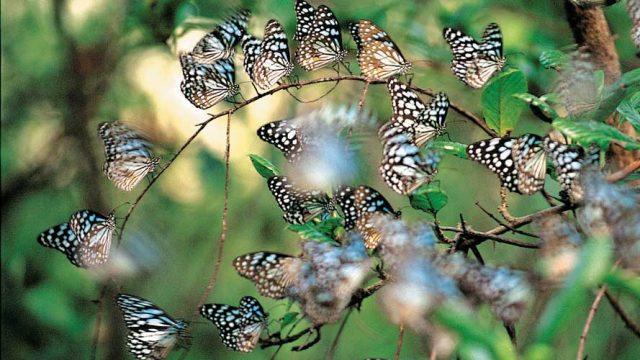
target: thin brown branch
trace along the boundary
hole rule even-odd
[[[581,334],[577,353],[576,360],[582,360],[583,358],[584,348],[589,331],[593,320],[607,288],[604,284],[599,290],[591,306]]]
[[[358,102],[358,111],[359,113],[362,109],[364,105],[368,91],[369,85],[371,83],[367,82],[366,81],[362,92]]]
[[[485,232],[477,231],[467,227],[466,230],[456,227],[441,227],[441,230],[446,231],[454,232],[462,234],[466,234],[473,239],[466,239],[460,242],[460,247],[463,248],[469,247],[473,245],[478,245],[486,240],[490,240],[505,244],[519,247],[535,249],[539,248],[539,244],[531,243],[513,239],[506,238],[492,233],[495,229]],[[506,227],[502,226],[496,229],[502,229]],[[506,230],[510,232],[510,229]]]
[[[480,208],[483,212],[500,225],[507,227],[512,232],[520,234],[526,236],[536,238],[538,238],[538,236],[534,234],[517,229],[512,227],[508,224],[504,222],[499,219],[494,215],[479,204],[479,202],[475,202],[476,206]]]
[[[334,358],[338,343],[340,339],[345,327],[348,320],[351,314],[353,309],[351,307],[347,312],[347,313],[344,317],[331,345],[330,348],[325,357],[325,360],[331,360]]]
[[[397,341],[396,351],[394,356],[394,360],[399,360],[402,347],[403,343],[404,333],[404,325],[402,321],[401,321],[399,325],[399,333]]]
[[[618,301],[609,291],[605,289],[605,295],[607,299],[613,308],[615,312],[619,315],[625,324],[625,326],[629,329],[640,339],[640,325],[636,324],[628,315],[624,310]]]
[[[260,339],[259,341],[262,349],[273,346],[279,346],[287,344],[295,341],[299,339],[303,336],[311,332],[319,329],[320,328],[311,326],[293,335],[287,336],[284,338],[280,338],[278,333],[273,334],[272,336],[267,339]]]
[[[616,182],[622,180],[637,170],[640,169],[640,160],[636,160],[614,173],[610,174],[606,179],[610,182]]]

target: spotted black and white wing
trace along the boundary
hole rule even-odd
[[[127,339],[127,345],[131,353],[139,360],[157,360],[164,359],[173,348],[180,347],[190,347],[191,340],[186,322],[182,320],[174,320],[163,310],[146,300],[136,296],[124,294],[118,294],[116,300],[117,304],[122,312],[125,324],[128,330]]]
[[[309,190],[301,189],[296,186],[285,176],[274,176],[269,178],[267,182],[269,190],[276,199],[277,203],[284,213],[283,218],[288,222],[294,224],[303,224],[320,215],[328,215],[332,209],[332,204],[326,193],[316,190]]]
[[[431,103],[425,105],[417,95],[404,84],[396,79],[390,79],[387,85],[389,91],[391,95],[393,115],[390,121],[402,127],[404,131],[419,148],[428,141],[444,132],[446,128],[445,119],[448,111],[449,105],[448,97],[443,93],[438,93]]]
[[[69,226],[76,236],[78,241],[78,246],[76,251],[78,259],[83,267],[89,267],[99,265],[105,263],[109,257],[110,248],[115,228],[115,216],[113,213],[106,217],[90,210],[81,210],[72,215],[69,222]]]
[[[580,147],[564,144],[554,141],[547,137],[544,140],[544,150],[553,162],[555,169],[556,177],[561,186],[571,197],[575,201],[582,200],[582,190],[577,181],[583,169],[588,166],[597,164],[599,159],[599,149],[595,147],[586,152]]]
[[[538,136],[533,134],[526,134],[514,140],[512,151],[512,156],[516,165],[517,177],[518,181],[517,183],[518,191],[523,194],[528,195],[535,193],[543,188],[546,174],[546,153],[544,152],[542,139]]]
[[[359,214],[355,199],[355,188],[347,186],[339,187],[333,192],[333,200],[338,206],[342,213],[342,216],[344,220],[344,227],[346,231],[350,230],[354,228]]]
[[[299,40],[299,44],[296,53],[296,59],[302,68],[308,71],[320,68],[335,62],[343,62],[347,52],[343,47],[339,22],[331,10],[326,5],[320,5],[315,13],[310,32]]]
[[[55,226],[41,233],[38,238],[38,241],[41,245],[55,249],[63,253],[74,266],[83,267],[83,264],[78,255],[77,250],[79,246],[79,242],[75,234],[67,222]]]
[[[205,304],[200,309],[201,315],[212,322],[218,328],[223,344],[234,351],[249,352],[253,351],[262,331],[266,326],[267,315],[258,301],[254,297],[246,296],[241,299],[239,307],[223,304]]]
[[[280,23],[275,20],[271,20],[266,24],[264,38],[260,46],[260,51],[253,66],[251,76],[252,81],[261,89],[269,89],[274,85],[282,78],[289,75],[293,70],[293,64],[291,63],[287,38],[283,28]]]
[[[453,53],[453,58],[451,64],[451,68],[455,75],[466,84],[473,88],[482,88],[494,74],[501,70],[505,63],[505,59],[502,55],[502,37],[499,26],[493,22],[487,26],[484,33],[482,43],[478,43],[471,37],[458,30],[450,28],[444,28],[443,35]]]
[[[227,98],[232,97],[239,92],[239,88],[235,82],[235,71],[233,58],[223,59],[210,64],[198,63],[191,54],[185,53],[181,53],[180,58],[184,79],[181,83],[180,87],[182,92],[186,99],[199,109],[207,109]]]
[[[466,151],[470,159],[477,161],[486,166],[500,178],[502,186],[513,192],[518,192],[518,179],[516,166],[512,154],[512,150],[515,139],[507,138],[491,138],[493,139],[484,140],[471,144],[467,147]]]
[[[306,140],[302,134],[301,130],[295,121],[287,120],[279,120],[264,125],[259,128],[257,132],[260,139],[275,146],[281,151],[289,162],[294,162],[299,159],[302,153],[304,146]]]
[[[361,20],[357,23],[353,23],[349,24],[350,32],[356,43],[358,62],[362,73],[368,80],[383,80],[395,75],[407,73],[411,67],[411,63],[406,61],[400,50],[386,32],[369,20]]]
[[[250,34],[245,34],[242,39],[242,48],[244,57],[243,62],[243,67],[246,73],[250,77],[252,77],[254,64],[260,53],[260,51],[262,40],[259,39]]]
[[[130,191],[148,174],[153,171],[159,162],[159,158],[153,156],[149,147],[149,143],[136,132],[119,122],[100,123],[98,132],[105,145],[105,155],[106,159],[103,168],[104,173],[114,184],[118,188],[126,191]]]
[[[316,12],[313,6],[312,6],[307,2],[303,0],[296,0],[295,4],[296,24],[296,31],[293,37],[294,40],[299,41],[311,34],[312,30],[312,26],[315,19]]]
[[[241,276],[250,280],[254,283],[261,295],[276,299],[281,299],[287,296],[287,289],[291,284],[297,272],[295,266],[299,259],[284,254],[268,252],[255,252],[240,256],[234,259],[233,266]]]
[[[243,9],[238,11],[233,15],[214,28],[214,30],[207,34],[197,43],[192,52],[193,57],[200,63],[212,63],[221,59],[226,59],[232,56],[234,47],[239,43],[242,37],[246,33],[247,21],[251,14],[249,10]]]
[[[387,185],[396,192],[402,195],[409,195],[419,187],[424,184],[429,183],[437,173],[437,165],[439,161],[439,157],[436,153],[431,152],[424,156],[420,153],[419,148],[404,134],[398,134],[385,142],[383,157],[379,169],[380,174]]]

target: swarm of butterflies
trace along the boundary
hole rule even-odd
[[[396,79],[410,71],[411,64],[386,32],[370,20],[361,20],[347,27],[357,47],[357,62],[366,81],[385,81],[390,95],[393,114],[389,121],[381,126],[378,133],[383,145],[383,154],[378,173],[391,190],[403,195],[410,195],[434,178],[440,158],[438,153],[429,149],[429,143],[445,132],[449,100],[446,94],[439,92],[426,104],[408,84]],[[267,21],[262,41],[246,31],[251,11],[239,9],[202,38],[191,51],[178,54],[184,77],[180,88],[186,99],[199,109],[207,109],[226,99],[231,99],[241,91],[235,80],[235,47],[240,46],[244,55],[243,67],[254,85],[261,90],[269,90],[293,72],[287,36],[281,24],[275,20]],[[532,134],[526,134],[519,137],[485,139],[467,146],[468,157],[486,166],[499,177],[503,187],[513,192],[529,195],[543,189],[549,156],[561,186],[575,202],[581,199],[581,191],[576,181],[582,168],[598,161],[598,149],[584,149]],[[329,193],[318,189],[306,189],[285,176],[272,176],[266,183],[288,223],[298,224],[329,219],[339,208],[343,229],[360,233],[366,248],[372,250],[379,246],[382,236],[372,225],[371,218],[378,214],[401,217],[380,192],[366,185],[339,185]],[[133,295],[119,294],[115,299],[123,314],[129,351],[138,359],[163,359],[174,347],[188,347],[191,339],[189,324],[183,320],[174,320],[166,312],[147,300]],[[115,213],[104,215],[91,210],[80,210],[71,215],[70,219],[41,233],[37,242],[63,253],[74,266],[89,269],[107,262],[116,225]],[[341,27],[334,13],[324,4],[315,8],[304,0],[296,0],[295,61],[307,72],[331,65],[343,64],[348,52],[343,46]],[[160,158],[153,155],[149,141],[136,130],[118,121],[99,125],[98,133],[104,144],[106,161],[102,170],[118,189],[130,191],[158,166]],[[505,66],[501,32],[497,23],[488,24],[479,42],[459,30],[444,28],[443,35],[453,54],[450,70],[470,88],[481,88]],[[268,322],[268,316],[256,298],[245,295],[237,306],[222,304],[204,304],[199,312],[217,327],[223,344],[235,351],[248,352],[253,350]],[[233,263],[239,274],[254,282],[262,295],[278,299],[290,295],[291,269],[300,258],[269,252],[257,252],[238,257]],[[289,162],[297,162],[313,141],[295,121],[281,120],[263,125],[256,133],[261,139],[277,147]]]

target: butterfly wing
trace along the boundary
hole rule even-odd
[[[99,265],[104,263],[108,260],[114,229],[115,231],[115,217],[113,213],[107,217],[95,212],[88,210],[81,210],[72,215],[69,222],[70,227],[77,237],[79,242],[77,253],[83,267],[89,267]]]
[[[311,33],[300,40],[300,43],[296,51],[296,58],[298,62],[305,70],[310,71],[320,68],[337,61],[343,61],[347,51],[343,49],[342,40],[339,23],[331,10],[326,6],[320,5],[315,14],[315,18],[312,24]]]
[[[510,138],[491,138],[493,139],[483,140],[469,145],[466,151],[470,159],[477,161],[486,166],[493,172],[498,175],[502,185],[512,192],[519,192],[518,187],[518,179],[516,166],[512,154],[513,145],[515,140]]]
[[[259,338],[259,335],[266,325],[266,315],[263,311],[259,313],[253,306],[253,301],[249,302],[245,301],[245,305],[240,307],[235,307],[224,304],[205,304],[200,309],[201,315],[211,321],[218,329],[220,333],[220,337],[224,345],[235,351],[246,352],[251,352],[254,348]],[[264,315],[259,321],[254,319],[259,316]]]
[[[283,77],[289,75],[293,69],[293,65],[290,61],[290,56],[287,38],[283,28],[277,20],[270,20],[265,27],[265,36],[260,46],[260,52],[257,57],[253,66],[251,78],[256,85],[262,89],[269,89]]]
[[[292,283],[295,273],[293,270],[293,265],[300,261],[290,256],[283,254],[268,252],[256,252],[243,255],[238,257],[233,261],[233,265],[240,275],[250,280],[254,283],[261,295],[276,299],[281,299],[285,297],[287,289]]]
[[[230,58],[233,54],[233,49],[238,43],[246,31],[247,22],[248,18],[251,14],[249,10],[243,9],[238,11],[232,16],[221,23],[214,30],[207,34],[197,43],[192,52],[193,56],[198,63],[210,64],[222,59]]]
[[[215,63],[209,64],[203,64],[196,62],[192,55],[183,52],[180,57],[184,78],[180,86],[182,92],[186,99],[199,109],[208,109],[226,98],[233,96],[238,92],[238,87],[234,83],[235,75],[232,58],[219,60]]]
[[[358,214],[358,219],[356,222],[356,227],[363,237],[365,245],[368,249],[373,249],[377,247],[381,238],[379,232],[371,225],[371,219],[374,214],[387,214],[396,217],[400,217],[400,212],[396,212],[384,196],[374,189],[367,186],[361,185],[354,192],[355,202]]]
[[[411,193],[423,184],[430,182],[437,172],[437,165],[439,158],[433,153],[423,157],[420,152],[419,148],[412,143],[407,136],[403,134],[399,134],[388,140],[384,148],[384,152],[382,161],[379,167],[379,171],[384,181],[391,189],[400,194],[407,195]]]
[[[543,188],[546,174],[546,155],[543,148],[542,140],[539,136],[532,134],[526,134],[514,140],[512,154],[516,166],[518,182],[517,185],[519,192],[526,195],[530,195],[538,191]]]
[[[243,67],[246,73],[251,77],[253,73],[253,69],[255,62],[257,58],[260,53],[260,49],[262,40],[258,39],[250,34],[245,34],[242,39],[242,48],[244,57],[243,62]]]
[[[491,23],[486,27],[482,37],[482,42],[483,43],[479,44],[480,50],[490,57],[501,58],[503,53],[503,40],[501,31],[499,26],[495,23]]]
[[[293,39],[299,41],[303,39],[310,34],[311,34],[316,13],[314,7],[307,2],[303,0],[296,0],[295,4],[296,24],[296,31],[294,35]]]
[[[403,74],[409,71],[411,64],[406,61],[400,50],[387,33],[372,22],[367,20],[361,20],[357,23],[351,23],[349,26],[351,34],[355,41],[358,50],[357,53],[358,62],[362,73],[367,79],[374,80],[383,80],[397,74]]]
[[[77,253],[77,250],[80,244],[75,234],[67,222],[55,226],[41,233],[38,238],[38,241],[41,245],[55,249],[65,254],[69,261],[74,265],[78,267],[83,267],[82,263]]]
[[[262,140],[275,146],[281,151],[289,162],[294,162],[298,160],[304,148],[303,146],[306,141],[303,136],[300,129],[295,121],[285,120],[279,120],[264,125],[258,129],[257,134]]]

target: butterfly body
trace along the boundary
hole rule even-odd
[[[451,64],[451,68],[454,73],[459,79],[472,88],[482,88],[492,76],[501,70],[506,61],[502,52],[502,35],[499,26],[494,23],[490,23],[484,31],[482,42],[479,43],[471,37],[458,30],[450,28],[444,28],[443,35],[453,53],[453,58]]]
[[[246,352],[251,352],[259,339],[260,334],[267,325],[267,315],[258,301],[254,298],[250,296],[246,296],[241,299],[239,308],[224,304],[205,304],[199,309],[202,316],[213,322],[220,332],[220,337],[224,345],[235,351]]]
[[[192,51],[192,55],[197,62],[205,64],[210,64],[222,59],[226,59],[233,56],[234,52],[234,48],[239,42],[246,31],[247,21],[251,13],[249,10],[243,9],[236,12],[236,13],[214,28],[214,30],[204,36],[196,45]]]
[[[406,61],[400,50],[386,32],[369,20],[361,20],[357,23],[350,23],[349,28],[352,36],[356,42],[358,62],[362,73],[368,80],[383,80],[398,74],[405,74],[411,69],[411,63]]]
[[[181,53],[180,58],[184,79],[181,83],[180,87],[183,94],[193,105],[200,109],[207,109],[211,107],[225,99],[235,96],[239,91],[239,87],[235,82],[235,70],[233,58],[222,59],[212,63],[200,63],[196,61],[192,54],[186,53]]]
[[[297,23],[294,39],[300,41],[295,54],[296,59],[303,69],[310,71],[320,68],[332,63],[344,61],[347,52],[343,47],[340,26],[333,12],[326,6],[320,5],[317,10],[303,0],[297,0],[295,6]]]
[[[320,215],[329,215],[333,210],[333,206],[331,201],[326,193],[316,190],[308,190],[299,188],[294,184],[285,176],[273,176],[268,179],[268,188],[274,196],[279,206],[284,212],[283,218],[288,222],[294,224],[303,224]]]
[[[153,171],[158,164],[159,158],[153,156],[149,148],[148,142],[135,132],[119,122],[114,122],[110,123],[102,123],[99,127],[99,134],[105,145],[105,154],[106,160],[103,167],[104,174],[121,190],[130,191],[149,173]]]
[[[139,360],[156,360],[164,359],[173,348],[180,347],[189,348],[191,341],[188,325],[184,320],[174,320],[163,310],[146,300],[136,296],[125,294],[119,294],[116,298],[117,304],[122,312],[125,324],[129,331],[127,335],[127,345],[131,353]]]
[[[41,233],[38,238],[38,242],[44,246],[53,248],[62,252],[72,264],[78,267],[87,268],[103,264],[108,260],[113,234],[115,227],[115,216],[112,212],[108,217],[89,210],[82,210],[73,214],[70,218],[69,222],[57,225]]]

